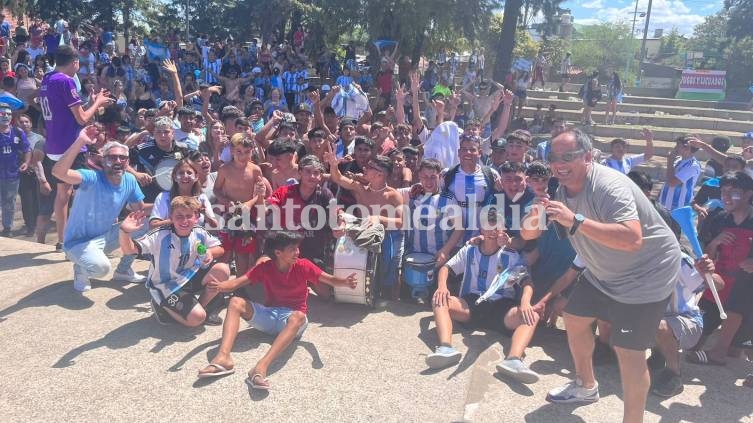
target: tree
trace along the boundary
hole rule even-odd
[[[725,8],[729,13],[729,21],[727,27],[727,33],[731,38],[740,39],[747,37],[753,37],[753,28],[750,23],[753,22],[753,0],[725,0]]]
[[[516,28],[518,25],[524,0],[506,0],[503,12],[504,16],[503,22],[496,45],[498,52],[497,59],[494,66],[493,78],[497,80],[503,80],[511,67],[515,42]],[[545,36],[550,34],[554,24],[554,19],[558,9],[561,0],[529,0],[527,6],[530,14],[535,15],[539,12],[543,13],[546,22],[542,26],[543,32]]]
[[[630,27],[626,22],[620,23],[603,22],[599,24],[582,27],[578,32],[577,38],[572,41],[571,51],[573,65],[582,68],[587,72],[591,70],[598,70],[604,74],[610,71],[618,71],[625,68],[628,60],[633,60],[637,45],[637,41],[632,39],[630,32]]]
[[[539,43],[535,42],[526,28],[518,28],[514,37],[515,41],[512,54],[514,58],[521,58],[534,59],[540,48]],[[494,45],[498,40],[498,34],[500,33],[503,23],[503,17],[502,13],[496,13],[492,18],[489,27],[482,36],[483,43],[487,45]],[[498,52],[494,49],[487,49],[485,56],[487,62],[492,63],[498,58]]]

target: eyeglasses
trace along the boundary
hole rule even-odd
[[[560,155],[554,153],[550,151],[547,155],[547,161],[551,163],[564,162],[569,163],[575,160],[585,154],[585,150],[581,149],[572,151],[566,152]]]
[[[125,162],[129,160],[129,156],[125,155],[108,155],[104,157],[110,161],[114,162],[118,161],[123,162]]]

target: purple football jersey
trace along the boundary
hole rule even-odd
[[[45,75],[41,85],[39,102],[45,122],[47,135],[46,150],[47,154],[61,155],[71,146],[76,139],[82,127],[76,120],[70,109],[71,107],[82,103],[77,91],[75,82],[72,78],[58,71],[54,71]]]

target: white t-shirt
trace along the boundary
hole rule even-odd
[[[157,195],[149,219],[150,221],[154,219],[165,220],[169,218],[170,212],[170,204],[171,200],[169,192],[163,191]],[[209,200],[206,195],[203,193],[198,196],[198,199],[205,211],[200,216],[197,224],[203,227],[205,224],[205,216],[209,217],[210,220],[217,220]]]

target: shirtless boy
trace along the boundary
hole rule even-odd
[[[263,204],[266,193],[266,187],[263,180],[261,169],[250,160],[255,143],[252,139],[246,138],[245,133],[234,134],[231,140],[232,152],[232,160],[219,168],[214,190],[217,202],[225,207],[225,227],[219,235],[226,252],[221,261],[229,262],[234,251],[236,258],[236,264],[237,274],[245,274],[249,269],[257,245],[252,238],[254,233],[253,226],[247,226],[255,223],[255,205]],[[241,224],[241,216],[244,212],[250,214],[252,221]]]
[[[279,187],[289,185],[298,181],[299,173],[296,157],[296,145],[293,141],[286,139],[277,139],[271,143],[267,149],[267,156],[268,162],[261,165],[263,173],[270,183],[273,191],[277,190]]]
[[[339,161],[334,153],[331,151],[325,154],[325,158],[330,165],[331,181],[350,191],[354,196],[357,204],[370,209],[368,218],[373,222],[382,224],[385,228],[385,238],[383,242],[377,272],[380,277],[377,284],[376,293],[381,292],[383,297],[390,299],[396,299],[399,292],[399,270],[402,262],[403,244],[402,217],[402,195],[395,189],[387,185],[387,179],[392,172],[393,164],[389,158],[382,156],[375,156],[364,166],[364,178],[368,183],[364,184],[343,176],[338,168]]]

